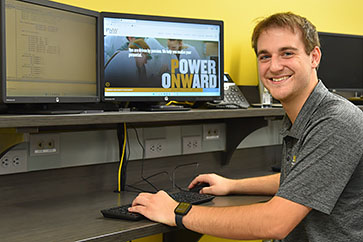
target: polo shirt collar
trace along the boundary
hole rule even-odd
[[[285,114],[283,121],[283,127],[282,125],[281,135],[284,137],[289,136],[298,139],[303,135],[303,132],[312,115],[318,107],[321,102],[328,93],[328,89],[324,85],[320,79],[318,83],[304,104],[297,117],[293,125],[287,115]]]

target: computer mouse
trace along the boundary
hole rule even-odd
[[[192,192],[196,192],[199,193],[200,190],[205,187],[209,187],[210,185],[208,183],[204,183],[202,182],[197,184],[192,188],[188,190]]]

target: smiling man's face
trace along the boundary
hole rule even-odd
[[[279,100],[283,103],[287,103],[293,101],[297,98],[307,98],[312,90],[311,85],[316,85],[316,82],[312,83],[316,72],[315,69],[320,60],[320,51],[317,46],[310,54],[306,53],[300,30],[293,31],[289,28],[277,27],[272,27],[263,31],[258,38],[257,47],[257,54],[259,74],[261,81],[275,99]],[[319,60],[316,62],[316,51],[319,51]]]

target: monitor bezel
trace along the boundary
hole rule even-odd
[[[320,46],[322,53],[322,58],[324,55],[324,46],[322,46],[321,40],[320,36],[336,37],[343,38],[356,39],[360,39],[362,42],[362,46],[363,44],[363,35],[344,34],[340,33],[327,32],[319,31],[318,34],[321,47]],[[351,88],[343,87],[331,87],[327,86],[327,87],[330,91],[337,92],[359,92],[363,93],[363,78],[362,80],[362,87]],[[363,75],[363,65],[362,67],[362,77]],[[318,75],[319,73],[319,68],[317,71]],[[321,79],[323,83],[324,83],[324,79]]]
[[[45,7],[92,17],[94,17],[96,21],[96,32],[95,36],[96,42],[96,66],[95,64],[96,72],[96,96],[83,96],[79,97],[75,96],[53,96],[49,97],[39,96],[7,96],[6,89],[7,82],[6,77],[6,41],[5,4],[5,0],[0,0],[1,2],[0,6],[1,24],[0,26],[1,30],[1,34],[0,43],[1,47],[0,51],[1,57],[1,83],[0,87],[1,89],[0,96],[1,94],[0,102],[7,104],[60,104],[64,103],[68,104],[73,103],[99,103],[101,99],[100,88],[100,45],[99,41],[100,25],[99,23],[100,19],[100,13],[95,11],[60,3],[46,0],[12,0],[15,1],[22,2]]]
[[[126,102],[130,101],[135,102],[158,102],[181,101],[204,101],[223,100],[224,96],[224,24],[222,20],[201,19],[193,18],[174,17],[168,16],[153,15],[133,14],[127,13],[105,12],[100,12],[100,37],[101,59],[100,64],[101,62],[101,83],[100,88],[102,101],[107,102]],[[220,27],[220,58],[219,56],[220,62],[220,74],[219,78],[220,92],[218,96],[150,96],[141,96],[136,97],[132,96],[126,96],[118,97],[120,96],[108,97],[110,96],[105,97],[104,92],[105,85],[104,74],[104,69],[103,65],[104,61],[104,18],[120,18],[142,20],[158,21],[169,22],[175,22],[196,24],[217,25]]]

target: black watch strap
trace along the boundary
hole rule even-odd
[[[176,226],[179,228],[183,229],[187,229],[186,228],[183,223],[182,220],[184,215],[176,214],[175,217]]]
[[[176,207],[174,211],[175,215],[175,222],[178,228],[186,229],[186,228],[183,224],[182,220],[185,215],[189,212],[192,206],[192,204],[183,202],[180,202],[177,207]]]

